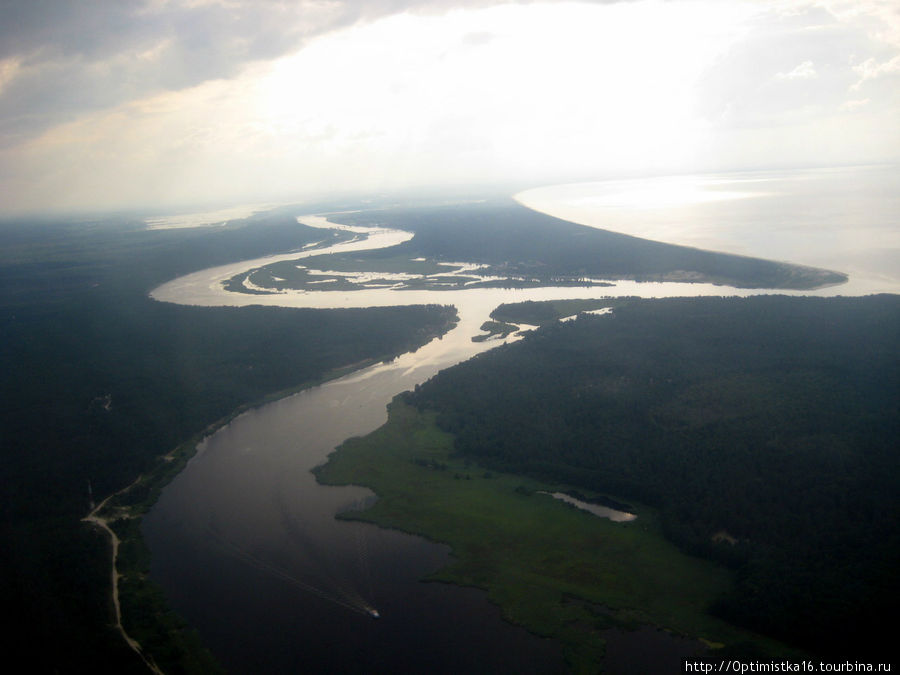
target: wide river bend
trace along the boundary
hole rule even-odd
[[[338,512],[363,506],[374,496],[364,488],[319,486],[310,472],[345,438],[371,432],[386,421],[386,406],[393,396],[426,380],[439,371],[499,344],[498,340],[471,342],[490,312],[502,302],[580,297],[623,296],[747,295],[762,292],[701,284],[615,282],[613,287],[427,291],[287,292],[264,296],[226,292],[220,282],[241,272],[281,259],[297,259],[307,255],[390,246],[409,238],[409,233],[380,228],[328,249],[314,249],[207,269],[172,281],[151,292],[158,301],[207,306],[268,305],[295,307],[362,307],[436,303],[456,305],[460,321],[454,329],[420,349],[243,414],[202,442],[187,468],[167,486],[142,525],[152,556],[151,576],[162,585],[173,607],[192,624],[225,667],[234,673],[335,672],[556,672],[564,669],[557,646],[504,622],[480,591],[418,581],[447,562],[447,548],[419,538],[358,523],[334,520]],[[320,215],[297,219],[313,226],[326,226]],[[840,295],[840,287],[814,292],[818,295]],[[667,642],[662,648],[677,651],[686,646]]]

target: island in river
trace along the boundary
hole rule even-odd
[[[509,200],[436,207],[396,208],[339,214],[335,219],[358,232],[386,224],[415,235],[396,245],[376,250],[304,257],[303,261],[284,260],[240,272],[226,281],[227,290],[253,294],[278,293],[290,290],[324,291],[397,290],[450,290],[488,288],[533,288],[545,286],[611,286],[610,280],[627,279],[648,282],[685,282],[718,284],[741,288],[808,290],[847,282],[846,274],[813,267],[709,251],[658,242],[574,224],[527,209]],[[325,226],[328,221],[316,216],[298,218],[302,222]]]

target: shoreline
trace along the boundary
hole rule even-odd
[[[141,659],[150,670],[158,675],[164,675],[150,656],[146,654],[138,641],[129,635],[122,622],[122,615],[119,597],[119,583],[120,575],[117,568],[118,553],[121,542],[117,535],[110,526],[112,519],[100,514],[106,507],[108,501],[121,494],[126,493],[143,479],[143,473],[131,484],[119,491],[108,496],[86,516],[82,518],[82,522],[90,523],[109,534],[111,547],[111,578],[112,600],[115,619],[114,628],[119,632],[126,643]],[[123,517],[129,518],[133,516],[127,515]]]
[[[156,466],[140,475],[131,483],[104,498],[80,520],[102,530],[110,537],[110,589],[115,621],[114,626],[127,644],[153,673],[160,675],[164,672],[136,638],[125,628],[128,622],[127,611],[123,621],[121,581],[134,576],[144,589],[154,591],[159,587],[149,578],[149,557],[135,568],[122,572],[119,567],[119,551],[124,545],[146,550],[140,528],[141,519],[154,506],[165,487],[178,476],[196,454],[201,443],[246,413],[349,375],[357,374],[373,366],[397,358],[400,354],[365,359],[333,369],[317,380],[307,381],[292,387],[274,392],[252,402],[240,405],[231,413],[208,425],[201,431],[163,455],[158,456]],[[153,624],[150,628],[170,641],[176,639],[170,624],[172,617],[178,617],[166,602],[164,609],[168,616],[153,613]],[[425,345],[442,337],[458,325],[458,313],[456,319],[446,324],[442,332],[430,335]],[[112,527],[119,521],[129,521],[129,534],[120,537]],[[135,490],[144,490],[147,496],[132,503],[126,502],[129,495]],[[214,666],[220,668],[213,655],[200,657],[213,659]],[[198,645],[203,651],[206,646]]]
[[[547,537],[560,547],[569,535],[578,541],[594,541],[600,532],[613,554],[582,547],[579,562],[620,578],[631,563],[639,565],[644,583],[658,584],[674,568],[688,580],[687,588],[725,588],[730,573],[713,562],[684,554],[662,536],[657,510],[642,504],[633,504],[638,520],[618,522],[586,512],[553,498],[549,491],[574,489],[521,474],[496,471],[452,457],[450,435],[434,426],[434,411],[418,412],[399,393],[389,405],[389,421],[370,434],[345,440],[313,472],[317,483],[327,486],[359,486],[373,491],[378,499],[361,510],[351,509],[337,514],[337,518],[413,535],[450,548],[452,561],[419,581],[478,589],[499,610],[503,621],[558,644],[573,672],[591,672],[601,662],[608,631],[638,629],[656,631],[675,642],[691,643],[691,651],[718,649],[748,640],[774,654],[795,654],[791,647],[704,613],[683,612],[649,602],[625,603],[618,585],[592,587],[584,578],[568,576],[566,562],[550,562],[538,551]],[[504,543],[516,553],[496,558],[483,554],[482,542],[509,530],[517,533]],[[542,536],[520,529],[523,522],[549,522],[564,523],[562,536],[551,527],[544,527]],[[463,501],[468,494],[477,494],[477,502],[491,504],[490,514],[474,517]],[[521,593],[521,575],[532,575],[540,568],[540,594]],[[547,606],[580,618],[571,625],[547,614]],[[458,496],[459,500],[438,499],[436,484]],[[448,525],[448,513],[467,524],[461,528]],[[374,462],[393,470],[379,473],[373,470]],[[713,596],[713,591],[698,591],[704,602]],[[666,573],[653,569],[663,559]],[[521,559],[533,563],[522,568]],[[545,498],[533,498],[546,490]],[[635,552],[652,551],[652,556]]]
[[[883,249],[896,250],[897,234],[881,193],[897,185],[897,164],[887,164],[659,175],[559,183],[526,188],[511,196],[517,204],[547,216],[632,237],[705,251],[769,260],[796,267],[840,271],[848,276],[841,294],[854,296],[900,292],[895,256],[881,260]],[[859,235],[847,238],[846,224],[832,217],[835,209],[852,208],[855,200],[875,198],[873,213],[856,217]],[[828,195],[834,202],[813,202],[814,208],[803,207],[803,217],[796,223],[799,200],[811,193]],[[789,217],[783,224],[771,218],[772,213],[786,213]],[[849,182],[854,184],[853,193],[844,194]],[[767,187],[761,192],[757,184],[764,178]],[[813,290],[829,289],[831,284],[821,284]]]

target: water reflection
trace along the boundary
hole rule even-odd
[[[665,177],[543,187],[519,193],[515,198],[525,206],[570,221],[653,240],[832,269],[850,274],[850,282],[836,291],[845,296],[900,291],[900,167],[878,166],[775,172],[749,172],[721,175]]]
[[[596,516],[608,519],[614,522],[629,522],[638,518],[635,514],[615,509],[598,504],[587,502],[561,492],[547,492],[539,491],[539,494],[547,494],[558,500],[562,501],[573,506],[579,510],[583,510]]]

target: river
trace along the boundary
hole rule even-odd
[[[417,581],[449,560],[446,548],[421,539],[367,525],[335,520],[336,513],[363,506],[373,495],[363,488],[319,486],[310,474],[343,439],[373,431],[385,421],[389,399],[443,369],[503,342],[471,342],[492,309],[504,302],[537,299],[634,295],[648,297],[695,295],[745,295],[761,292],[702,284],[616,282],[613,288],[474,289],[463,291],[422,291],[292,292],[269,295],[226,293],[220,282],[240,272],[272,261],[324,253],[327,248],[207,269],[160,286],[151,293],[156,300],[196,305],[240,305],[263,304],[306,307],[359,307],[435,303],[456,305],[461,321],[450,333],[411,353],[245,413],[201,443],[196,456],[165,490],[142,524],[152,555],[151,575],[163,587],[173,607],[188,620],[226,668],[235,673],[332,672],[556,672],[563,669],[559,648],[503,621],[480,591]],[[394,245],[409,234],[383,228],[368,237],[337,245],[336,251]],[[816,291],[816,295],[846,294],[846,286]],[[301,216],[300,221],[322,226],[321,220]],[[665,645],[673,654],[684,646]]]

